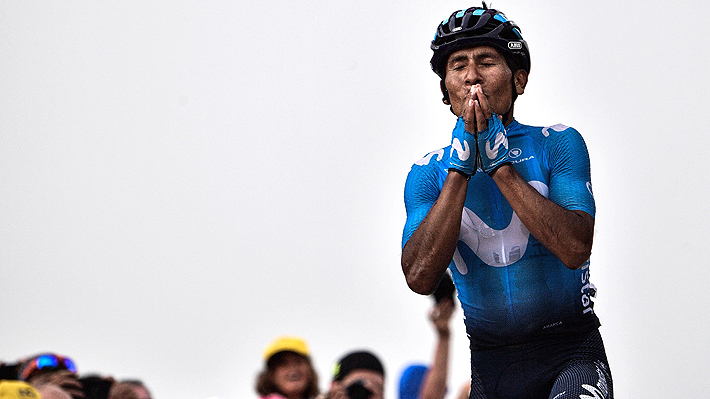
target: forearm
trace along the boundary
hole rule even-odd
[[[462,213],[469,181],[462,174],[453,171],[448,174],[438,198],[421,223],[404,246],[402,253],[402,267],[407,283],[412,290],[420,294],[429,294],[434,291],[439,281],[452,259],[459,236]]]
[[[567,267],[574,270],[582,266],[590,256],[593,238],[594,219],[586,212],[566,210],[543,196],[524,180],[520,174],[510,165],[504,165],[495,170],[492,176],[498,187],[522,222],[532,235],[560,260]]]
[[[446,392],[446,386],[448,375],[449,347],[450,343],[450,334],[447,332],[443,334],[439,333],[439,339],[435,351],[434,360],[425,378],[420,395],[420,399],[440,399],[444,397]]]

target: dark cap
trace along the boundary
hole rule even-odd
[[[351,372],[357,370],[370,370],[384,375],[385,374],[383,366],[379,359],[373,354],[367,351],[355,351],[357,352],[352,352],[342,358],[335,366],[333,373],[333,381],[339,381],[346,377]]]

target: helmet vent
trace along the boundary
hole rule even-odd
[[[496,48],[503,53],[507,60],[515,60],[514,64],[529,72],[530,68],[530,57],[528,47],[520,32],[520,28],[500,11],[488,8],[484,1],[484,8],[474,7],[457,11],[453,13],[439,25],[434,39],[431,43],[431,48],[434,52],[430,63],[433,70],[442,78],[445,74],[445,64],[448,57],[451,53],[461,48],[479,45],[488,45]]]

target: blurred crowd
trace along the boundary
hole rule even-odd
[[[329,376],[328,389],[322,393],[319,387],[319,379],[311,360],[311,352],[305,339],[293,336],[279,336],[267,345],[263,353],[263,368],[256,377],[255,389],[261,399],[385,399],[385,368],[381,359],[370,349],[358,349],[349,351],[336,361],[333,371]],[[117,380],[112,377],[93,374],[80,375],[72,358],[54,353],[41,353],[12,362],[0,363],[0,399],[152,399],[150,391],[141,380]],[[469,381],[464,382],[456,393],[450,392],[447,386],[450,339],[450,321],[455,308],[453,283],[447,273],[433,296],[434,304],[428,317],[436,333],[433,356],[429,364],[416,363],[405,365],[398,379],[398,399],[444,399],[448,392],[451,398],[466,399],[469,395]]]
[[[303,338],[292,336],[280,336],[267,345],[263,354],[264,366],[256,378],[255,389],[261,399],[385,399],[385,368],[380,358],[369,349],[358,349],[347,352],[336,362],[326,392],[319,392],[319,379],[311,360],[311,354],[307,343]],[[433,356],[429,364],[415,364],[406,365],[398,379],[398,399],[444,399],[449,391],[447,386],[450,339],[450,321],[455,308],[454,301],[454,286],[450,276],[446,273],[433,296],[435,303],[428,317],[436,332],[436,340]],[[470,381],[465,381],[456,393],[452,393],[456,399],[465,399],[469,397]]]
[[[11,362],[0,362],[0,399],[151,399],[150,391],[141,380],[117,380],[112,377],[92,374],[86,375],[80,375],[72,358],[54,353],[41,353]]]

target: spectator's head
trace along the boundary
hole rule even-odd
[[[61,370],[67,370],[74,374],[78,371],[77,370],[75,363],[68,357],[50,353],[44,353],[30,357],[20,365],[18,373],[18,379],[24,381],[29,381],[38,376],[47,373],[55,372]]]
[[[52,384],[57,386],[74,398],[81,399],[85,397],[82,384],[78,379],[76,365],[70,358],[52,353],[43,353],[31,357],[23,362],[18,369],[18,379],[29,383],[37,387],[47,384]]]
[[[84,399],[105,399],[109,398],[109,394],[115,382],[114,378],[100,375],[98,374],[91,374],[87,375],[83,375],[80,379],[85,397]]]
[[[43,384],[36,388],[40,394],[42,399],[72,399],[71,395],[58,386],[53,384]]]
[[[414,364],[407,367],[402,373],[399,383],[399,399],[418,399],[422,385],[428,369],[425,365],[418,364]]]
[[[352,399],[360,398],[377,399],[382,399],[384,394],[384,381],[385,373],[384,368],[380,360],[372,353],[368,351],[355,351],[344,356],[335,366],[331,390],[343,390],[348,393],[348,397]]]
[[[114,387],[111,388],[118,387],[127,391],[133,392],[131,397],[135,397],[137,399],[151,399],[152,397],[150,392],[143,382],[139,380],[132,379],[130,380],[124,380],[114,383]]]
[[[299,399],[312,398],[319,393],[317,375],[311,363],[309,350],[305,340],[295,337],[278,337],[265,348],[263,356],[266,368],[257,376],[256,390],[260,395],[265,396],[276,393],[290,399]]]
[[[114,382],[111,387],[108,395],[108,399],[151,399],[151,394],[142,382],[138,380],[124,380],[120,381]]]
[[[33,386],[26,382],[21,381],[1,380],[0,383],[0,399],[43,399],[38,392]]]

